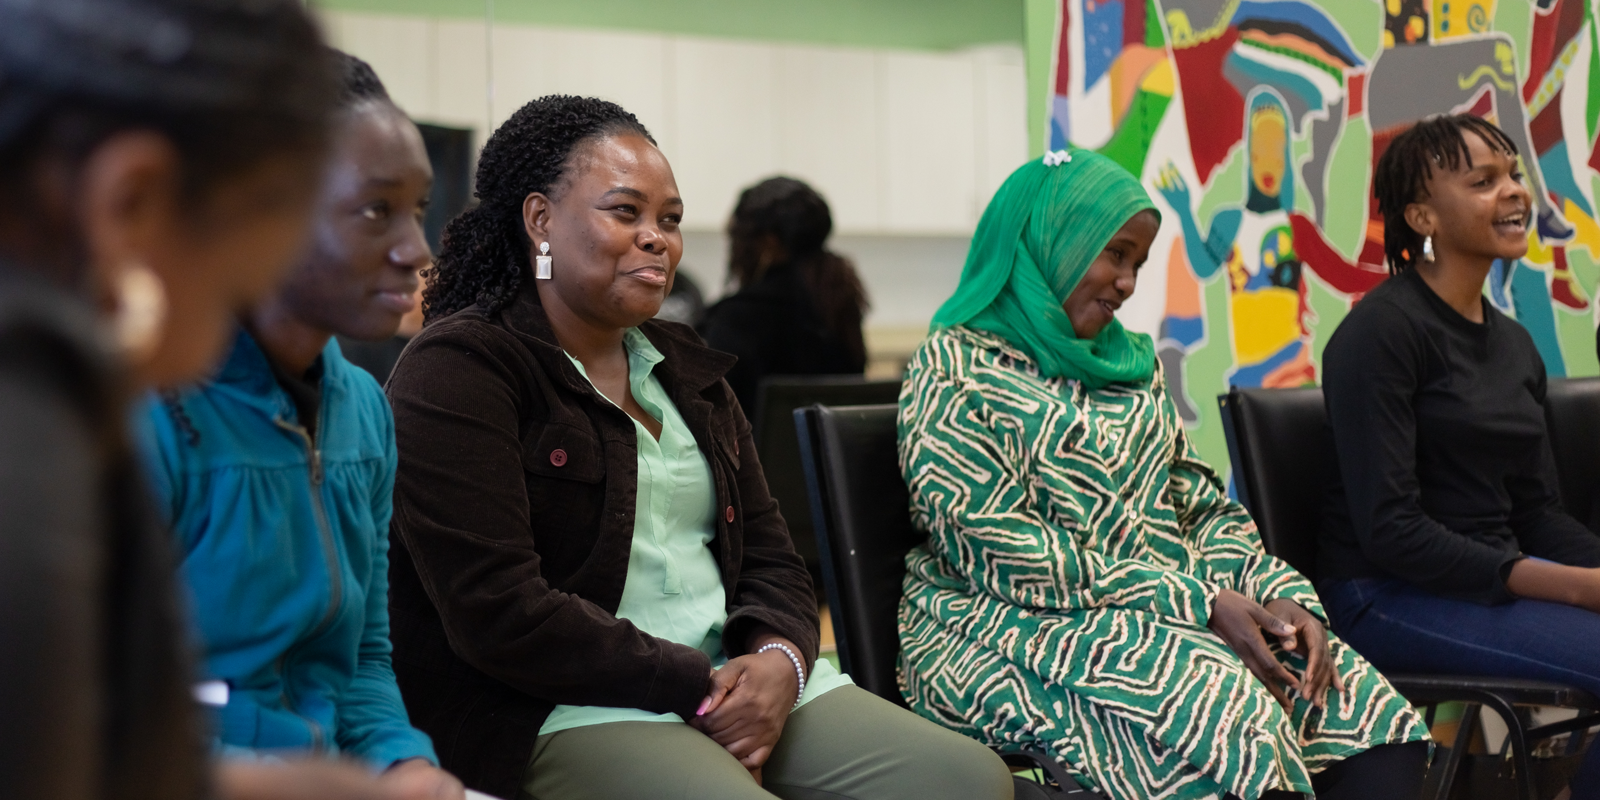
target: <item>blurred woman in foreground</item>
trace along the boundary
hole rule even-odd
[[[0,409],[0,653],[0,782],[8,796],[33,798],[195,798],[207,793],[206,751],[191,695],[191,667],[173,594],[173,561],[165,536],[153,526],[123,428],[126,400],[139,385],[165,386],[197,377],[219,358],[236,312],[266,294],[301,246],[326,147],[334,84],[320,38],[299,4],[290,0],[0,0]],[[294,770],[248,767],[219,773],[220,794],[231,797],[360,797],[374,786],[364,775],[335,764]]]

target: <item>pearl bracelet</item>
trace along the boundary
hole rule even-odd
[[[805,673],[801,661],[791,648],[783,644],[774,642],[764,645],[757,650],[757,655],[771,650],[780,650],[789,658],[796,670],[798,682],[797,698],[793,707],[798,707],[801,698],[804,694],[806,683]]]

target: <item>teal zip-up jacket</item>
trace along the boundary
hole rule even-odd
[[[264,352],[242,331],[218,374],[189,391],[146,400],[140,438],[159,505],[172,525],[204,655],[204,676],[229,684],[226,706],[214,707],[217,743],[222,750],[339,752],[365,760],[378,770],[410,757],[438,762],[428,736],[410,725],[392,670],[388,609],[388,532],[397,456],[391,410],[374,378],[345,360],[334,340],[322,352],[321,406],[313,441],[299,422],[293,401],[277,382]]]

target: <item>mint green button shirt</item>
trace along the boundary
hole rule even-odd
[[[715,536],[716,495],[710,468],[691,431],[652,370],[664,357],[636,327],[625,332],[624,345],[628,353],[630,389],[637,403],[663,426],[659,440],[635,419],[638,459],[635,525],[623,593],[616,614],[652,636],[701,649],[718,667],[727,662],[720,637],[727,617],[726,596],[718,565],[709,545]],[[589,725],[627,721],[685,722],[675,713],[658,714],[634,708],[557,705],[540,729],[540,735]],[[809,676],[802,704],[836,687],[853,683],[826,660],[818,658]],[[571,359],[581,374],[588,376],[580,361]]]

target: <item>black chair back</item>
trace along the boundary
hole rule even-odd
[[[756,409],[750,409],[754,439],[770,491],[779,504],[797,551],[806,562],[815,580],[820,579],[820,559],[793,416],[794,409],[815,404],[844,406],[897,402],[901,383],[897,380],[866,380],[860,375],[812,375],[808,376],[768,376],[760,384]]]
[[[823,575],[842,668],[864,689],[903,706],[896,677],[899,644],[897,619],[907,552],[926,538],[911,525],[908,493],[899,468],[897,451],[896,404],[846,407],[813,406],[794,411],[822,557]]]
[[[1546,402],[1547,423],[1558,475],[1560,496],[1567,512],[1594,530],[1600,533],[1600,443],[1600,378],[1553,379],[1549,381]]]
[[[1315,531],[1319,530],[1327,489],[1336,472],[1336,458],[1321,388],[1313,387],[1290,389],[1234,389],[1219,399],[1238,497],[1257,524],[1266,552],[1284,560],[1314,581],[1317,556]]]

